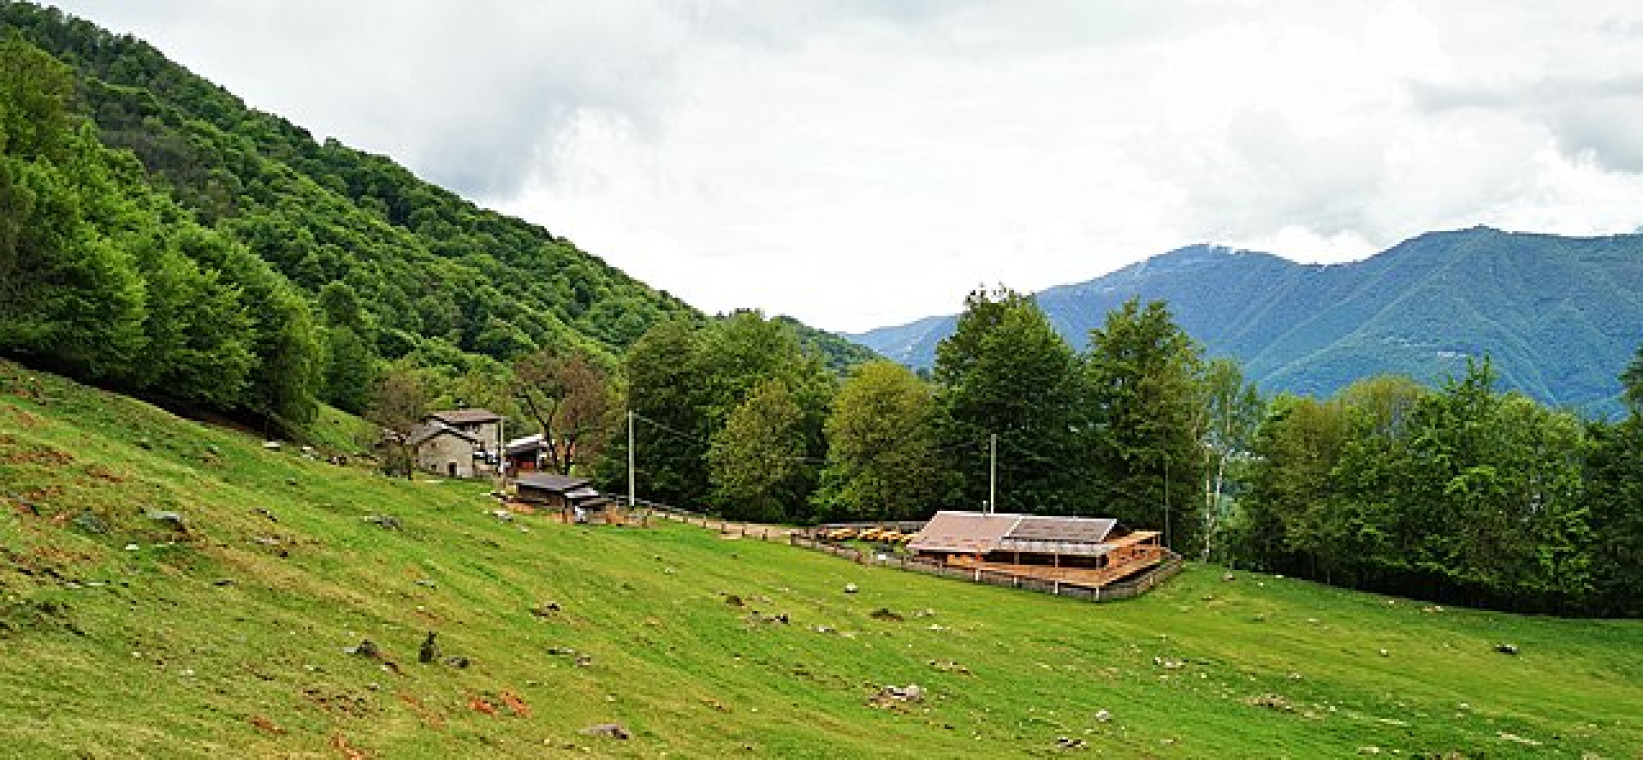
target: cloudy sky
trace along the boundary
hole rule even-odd
[[[1643,225],[1643,6],[1635,2],[1393,2],[1090,0],[746,0],[68,0],[63,9],[149,41],[194,71],[320,135],[394,157],[422,176],[486,205],[539,222],[638,277],[712,312],[751,305],[837,330],[859,330],[957,310],[966,291],[984,283],[1030,290],[1091,278],[1180,245],[1210,241],[1314,262],[1359,259],[1415,233],[1476,225],[1571,234],[1630,232]]]

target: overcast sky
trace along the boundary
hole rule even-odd
[[[965,292],[985,282],[1029,290],[1088,279],[1181,245],[1210,241],[1314,262],[1359,259],[1422,231],[1481,225],[1569,234],[1631,232],[1643,225],[1643,5],[1636,2],[1290,2],[818,0],[586,0],[69,0],[63,9],[149,41],[193,71],[321,136],[394,157],[420,175],[479,203],[538,222],[645,281],[712,312],[754,306],[836,330],[860,330],[958,310]]]

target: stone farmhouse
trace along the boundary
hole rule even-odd
[[[503,420],[499,414],[483,409],[462,409],[429,413],[407,438],[407,442],[415,452],[414,459],[418,469],[454,478],[471,478],[496,474],[503,450]]]

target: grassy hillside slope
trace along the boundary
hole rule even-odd
[[[1487,757],[1631,757],[1643,741],[1643,624],[1555,620],[1437,608],[1287,580],[1195,567],[1140,601],[1099,605],[854,566],[831,557],[670,524],[647,530],[577,528],[493,517],[483,483],[398,481],[261,448],[260,441],[190,423],[130,400],[0,362],[0,746],[21,757],[417,757],[594,755],[648,757],[1058,756],[1058,738],[1086,743],[1082,755],[1117,757],[1337,757],[1369,752]],[[868,701],[882,685],[922,686],[925,700],[876,710]],[[416,662],[426,631],[437,631],[444,655],[470,658],[469,668]],[[634,734],[626,741],[581,735],[582,727],[618,721]],[[394,665],[343,650],[370,638]],[[150,515],[177,512],[187,530]],[[1516,644],[1518,656],[1495,653],[1497,643]],[[398,530],[365,518],[392,515]],[[873,617],[883,607],[903,620]]]

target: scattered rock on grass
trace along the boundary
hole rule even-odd
[[[344,648],[345,653],[366,657],[375,658],[380,658],[382,654],[381,651],[375,643],[368,639],[363,639],[358,646]]]
[[[185,522],[181,514],[174,511],[151,510],[144,513],[146,517],[151,520],[165,524],[173,530],[179,532],[185,532],[187,529]]]
[[[869,614],[871,617],[877,620],[892,622],[901,622],[905,619],[902,615],[887,608],[880,608]]]
[[[849,594],[854,594],[859,591],[859,587],[854,583],[847,583],[844,587],[844,593]]]
[[[1288,700],[1280,695],[1268,693],[1254,697],[1249,700],[1249,704],[1270,709],[1287,712],[1293,712],[1293,707]]]
[[[72,521],[74,526],[83,532],[96,535],[103,535],[109,533],[109,525],[94,512],[86,511],[81,513]]]
[[[966,667],[950,659],[943,660],[933,660],[929,661],[929,665],[933,668],[941,672],[946,672],[970,675],[971,671]]]
[[[387,530],[400,530],[402,526],[400,519],[390,515],[369,515],[364,518],[364,520]]]
[[[1094,718],[1097,722],[1104,723],[1109,722],[1112,717],[1111,713],[1105,709],[1101,709],[1094,714]]]
[[[582,729],[579,733],[589,736],[605,737],[620,740],[626,740],[631,738],[631,734],[622,724],[608,723],[606,724],[599,724]]]
[[[1516,655],[1520,652],[1516,645],[1508,643],[1496,644],[1495,651],[1502,654],[1512,655]]]
[[[1080,750],[1084,749],[1088,746],[1085,741],[1081,739],[1062,736],[1056,739],[1056,744],[1058,748],[1069,750]]]
[[[899,687],[892,685],[884,686],[869,698],[869,705],[875,708],[882,709],[893,708],[905,704],[922,702],[924,698],[924,690],[916,684],[910,684],[905,687]]]

